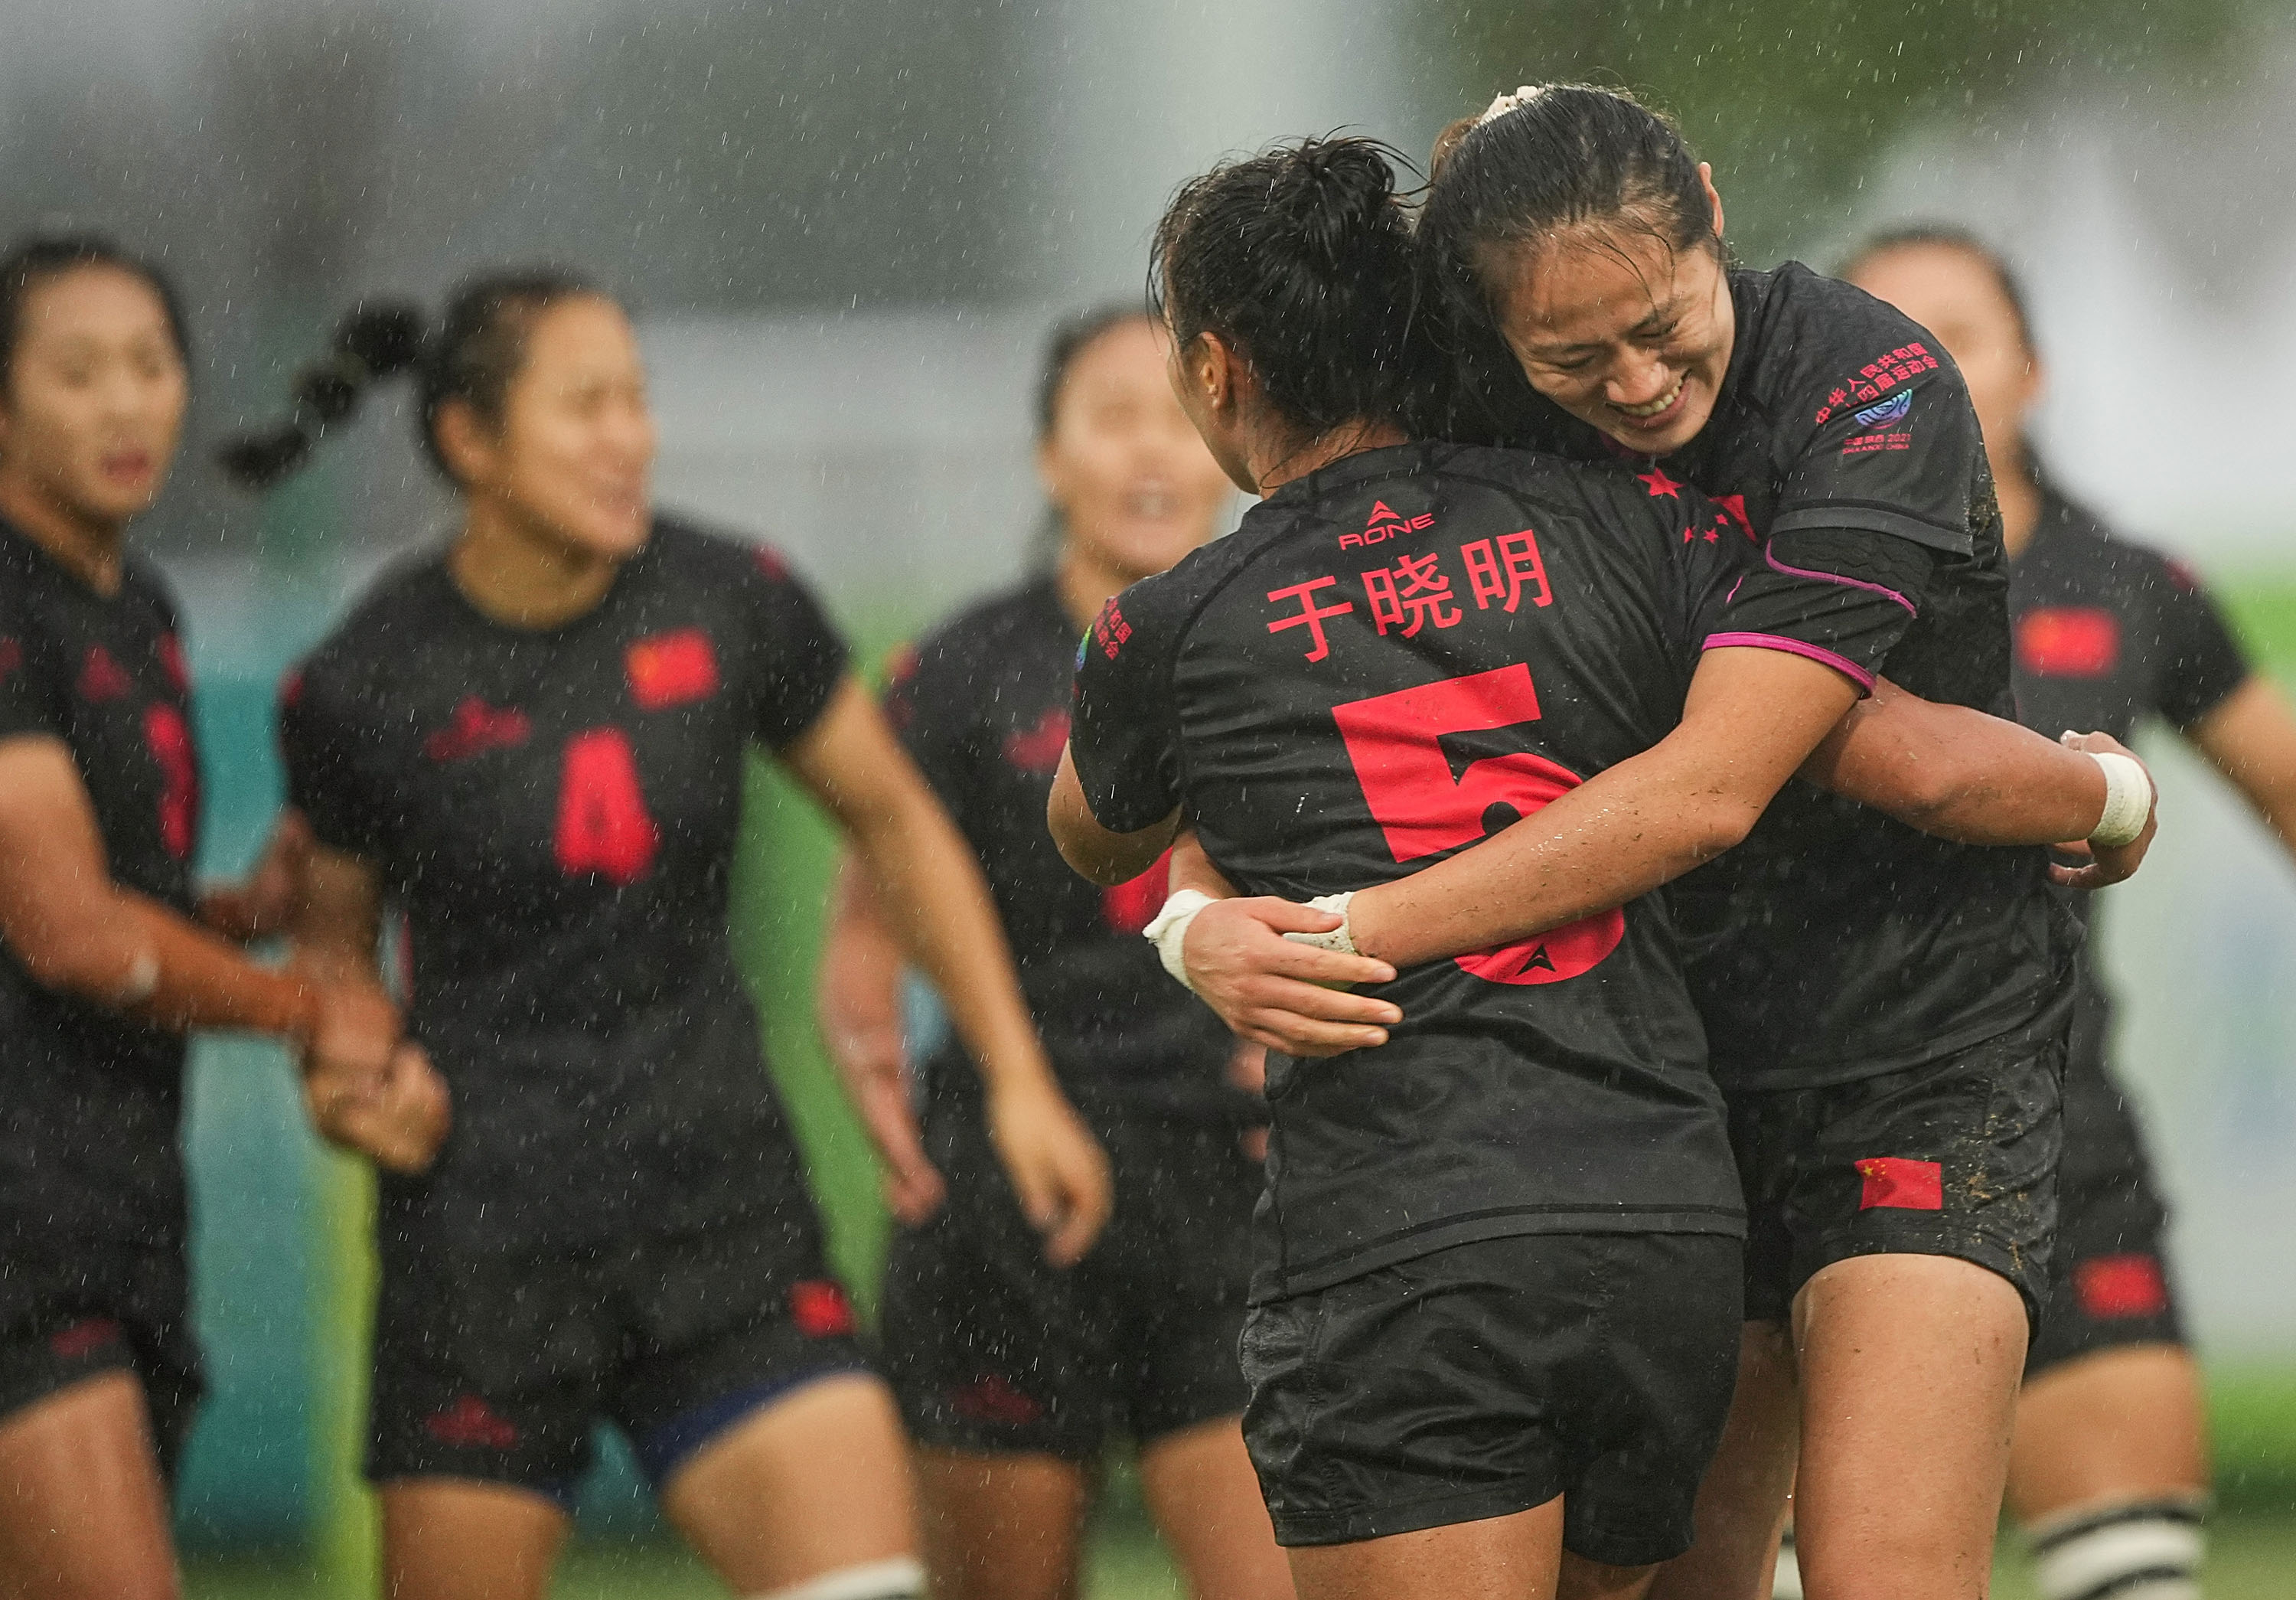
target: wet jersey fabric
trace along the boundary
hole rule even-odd
[[[1212,860],[1243,892],[1302,898],[1391,881],[1471,846],[1671,730],[1704,645],[1754,643],[1833,656],[1858,674],[1894,642],[1898,607],[1860,588],[1788,581],[1749,564],[1751,546],[1724,513],[1685,489],[1659,496],[1628,471],[1570,471],[1550,458],[1450,445],[1407,445],[1357,455],[1282,488],[1247,515],[1239,531],[1112,600],[1081,645],[1071,745],[1086,797],[1103,827],[1136,832],[1184,802]],[[1386,1046],[1316,1062],[1269,1056],[1267,1084],[1273,1125],[1253,1296],[1292,1295],[1469,1240],[1538,1232],[1739,1232],[1743,1216],[1665,899],[1651,897],[1517,944],[1407,970],[1383,991],[1406,1017]]]
[[[594,611],[555,629],[523,631],[491,621],[464,599],[439,553],[387,575],[289,682],[281,715],[291,797],[324,844],[373,862],[409,932],[409,1027],[451,1085],[455,1126],[438,1164],[421,1179],[384,1178],[385,1223],[469,1247],[512,1248],[690,1231],[735,1216],[780,1218],[802,1252],[815,1227],[791,1139],[762,1063],[757,1020],[729,948],[728,890],[748,751],[786,745],[814,725],[843,675],[847,650],[815,601],[771,553],[661,521]]]
[[[191,872],[201,797],[188,693],[173,601],[157,573],[130,557],[116,595],[102,597],[20,532],[0,522],[0,739],[51,736],[67,747],[90,801],[113,882],[188,915],[193,907]],[[144,1027],[97,1005],[37,984],[11,951],[0,946],[0,1258],[19,1261],[67,1240],[75,1251],[93,1237],[164,1248],[181,1243],[185,1229],[185,1196],[178,1140],[185,1046],[182,1034]]]
[[[2044,850],[1966,847],[1928,837],[1874,811],[1793,783],[1773,803],[1747,841],[1673,889],[1717,1076],[1730,1088],[1807,1088],[1907,1069],[2035,1022],[2068,978],[2079,932],[2049,896]],[[1687,447],[1648,469],[1702,490],[1761,542],[1768,562],[1890,588],[1912,562],[1925,569],[1923,594],[1898,589],[1916,612],[1882,668],[1891,680],[1921,697],[2013,717],[2001,523],[1979,428],[1957,370],[1927,332],[1862,291],[1790,263],[1770,271],[1728,274],[1737,328],[1733,356],[1710,422]],[[1618,446],[1534,393],[1511,360],[1483,358],[1469,365],[1471,396],[1454,417],[1455,431],[1595,460],[1617,454]]]
[[[1253,1115],[1253,1099],[1224,1081],[1235,1043],[1216,1014],[1164,973],[1152,947],[1139,934],[1166,898],[1162,863],[1135,882],[1104,890],[1085,882],[1062,861],[1045,824],[1046,799],[1068,738],[1078,634],[1049,577],[967,608],[897,657],[886,702],[896,729],[982,863],[1039,1032],[1063,1085],[1091,1113],[1103,1100],[1198,1120],[1239,1121]],[[934,1094],[978,1099],[978,1079],[955,1047],[940,1052],[930,1067]]]

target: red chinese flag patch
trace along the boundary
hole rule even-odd
[[[2119,620],[2111,611],[2093,607],[2040,608],[2025,613],[2016,622],[2015,637],[2019,664],[2038,677],[2097,677],[2111,672],[2118,659],[2120,643]]]
[[[2079,1262],[2074,1269],[2074,1284],[2079,1302],[2086,1315],[2100,1321],[2157,1316],[2166,1311],[2169,1302],[2168,1289],[2160,1261],[2150,1254],[2132,1253],[2094,1258]]]
[[[1942,1210],[1942,1169],[1939,1162],[1893,1157],[1873,1157],[1854,1163],[1864,1179],[1859,1210],[1881,1208]]]
[[[849,1300],[840,1284],[826,1279],[800,1281],[792,1285],[790,1292],[791,1318],[800,1333],[811,1339],[850,1335],[856,1331],[856,1320]]]
[[[626,654],[627,679],[634,702],[643,710],[656,710],[707,698],[719,688],[720,679],[717,657],[709,636],[701,630],[689,627],[632,643]]]

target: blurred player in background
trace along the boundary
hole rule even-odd
[[[908,1429],[919,1443],[930,1573],[944,1600],[1056,1600],[1072,1594],[1096,1469],[1111,1431],[1136,1442],[1146,1503],[1196,1596],[1210,1600],[1280,1600],[1291,1587],[1242,1446],[1239,1418],[1247,1395],[1236,1358],[1259,1168],[1240,1146],[1264,1116],[1255,1093],[1260,1055],[1165,974],[1141,931],[1166,897],[1162,863],[1136,882],[1103,891],[1063,863],[1045,827],[1046,800],[1066,740],[1078,641],[1111,595],[1210,538],[1231,488],[1171,395],[1160,327],[1138,309],[1087,313],[1056,330],[1038,385],[1037,461],[1059,537],[1046,570],[951,617],[897,659],[888,699],[893,725],[983,863],[1047,1054],[1112,1161],[1116,1209],[1100,1245],[1066,1270],[1045,1263],[992,1152],[977,1080],[961,1049],[943,1046],[922,1063],[925,1126],[921,1140],[906,1078],[900,952],[868,875],[847,862],[822,970],[823,1025],[887,1163],[889,1197],[900,1223],[887,1272],[882,1344]]]
[[[315,833],[299,944],[334,971],[372,974],[385,903],[406,921],[411,1022],[453,1090],[453,1128],[427,1171],[385,1176],[369,1473],[381,1489],[387,1592],[402,1600],[543,1594],[599,1417],[626,1430],[670,1521],[736,1593],[813,1600],[904,1600],[921,1592],[910,1477],[891,1396],[860,1350],[846,1296],[824,1263],[819,1227],[728,944],[727,890],[748,753],[767,747],[835,816],[881,882],[911,955],[941,986],[983,1074],[996,1149],[1054,1259],[1079,1258],[1108,1211],[1105,1163],[1042,1059],[977,866],[863,688],[829,619],[773,554],[656,517],[650,500],[654,432],[635,332],[616,301],[570,275],[543,273],[486,277],[458,292],[434,335],[407,311],[355,314],[326,372],[353,384],[409,365],[419,374],[422,443],[464,505],[455,538],[386,572],[289,684],[282,715],[291,798]],[[310,379],[294,423],[231,452],[247,476],[276,477],[308,451]]]
[[[2003,515],[2020,716],[2038,730],[2100,727],[2126,741],[2138,722],[2159,717],[2226,776],[2286,845],[2296,850],[2296,722],[2278,689],[2252,668],[2214,603],[2188,569],[2117,534],[2057,488],[2026,433],[2045,382],[2021,291],[2001,257],[1972,236],[1948,228],[1915,228],[1881,235],[1859,249],[1841,275],[1900,309],[1935,335],[1961,370],[1983,430]],[[2065,1085],[2066,1141],[2059,1183],[2060,1229],[2039,1333],[2028,1359],[2009,1477],[2008,1500],[2036,1546],[2045,1600],[2142,1595],[2145,1600],[2186,1600],[2198,1593],[2200,1522],[2209,1485],[2201,1379],[2186,1342],[2167,1256],[2166,1211],[2129,1097],[2108,1063],[2112,1020],[2093,927],[2082,970]]]
[[[338,1114],[362,1129],[398,1037],[398,1012],[371,979],[324,982],[263,969],[200,924],[191,874],[200,821],[199,769],[176,604],[158,572],[123,548],[127,524],[152,505],[173,464],[188,397],[185,326],[174,292],[155,270],[97,237],[51,237],[23,242],[0,260],[0,1588],[10,1596],[162,1597],[176,1592],[168,1492],[201,1392],[201,1353],[188,1317],[186,1193],[179,1148],[186,1028],[247,1029],[277,1034],[300,1050]],[[228,900],[231,932],[258,935],[278,921],[291,869],[283,859]]]

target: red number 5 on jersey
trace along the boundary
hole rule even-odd
[[[1582,781],[1568,770],[1526,750],[1475,759],[1456,774],[1443,736],[1507,727],[1539,719],[1538,701],[1527,665],[1518,664],[1337,706],[1332,710],[1368,806],[1398,864],[1481,840],[1540,808]],[[1617,907],[1526,940],[1456,958],[1462,969],[1490,981],[1527,984],[1557,981],[1587,972],[1611,953],[1624,935],[1623,912]]]
[[[568,877],[596,873],[619,887],[644,877],[652,865],[659,844],[659,830],[645,808],[633,753],[623,730],[610,726],[586,730],[570,738],[564,750],[554,842],[557,864]]]

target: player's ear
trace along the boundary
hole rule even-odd
[[[1236,351],[1216,333],[1208,331],[1198,333],[1188,352],[1188,361],[1201,394],[1215,414],[1232,413],[1238,402],[1240,390],[1248,379],[1248,367]]]
[[[1710,162],[1700,162],[1698,170],[1712,217],[1712,231],[1718,241],[1725,237],[1725,222],[1723,202],[1713,182]]]
[[[465,487],[491,476],[499,447],[499,440],[467,401],[450,398],[440,405],[432,423],[436,442],[455,483]]]

